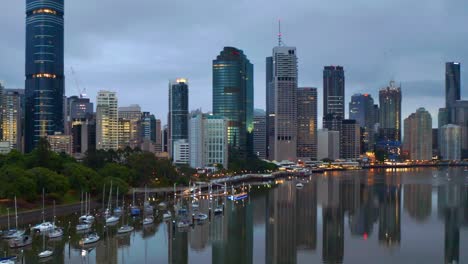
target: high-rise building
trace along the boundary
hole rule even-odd
[[[275,129],[274,131],[275,123],[274,125],[275,117],[275,95],[273,79],[273,57],[267,57],[266,60],[266,128],[267,132],[266,139],[266,144],[267,150],[266,155],[267,159],[272,160],[274,155],[273,150],[269,148],[272,147],[274,136]],[[270,143],[271,140],[271,145]]]
[[[278,46],[273,49],[272,64],[271,62],[272,69],[267,69],[267,73],[272,73],[270,87],[274,92],[273,112],[269,106],[269,117],[275,117],[272,123],[270,118],[268,131],[269,137],[268,141],[269,159],[278,161],[287,160],[293,161],[297,159],[297,99],[298,77],[298,72],[296,47]],[[271,128],[272,124],[275,127]],[[272,129],[275,131],[270,131]]]
[[[142,115],[141,111],[141,107],[138,105],[132,105],[125,107],[119,107],[118,112],[119,120],[125,123],[129,123],[129,129],[128,133],[129,133],[128,139],[120,139],[119,137],[119,142],[120,148],[124,148],[128,146],[133,149],[140,146],[141,140],[140,124]]]
[[[228,167],[228,160],[227,121],[225,118],[207,114],[198,113],[191,117],[189,125],[190,129],[189,144],[190,142],[190,166],[194,168],[201,168],[209,166],[222,165],[224,169]]]
[[[361,142],[360,126],[356,120],[346,120],[346,119],[342,121],[341,138],[340,157],[344,159],[352,159],[354,160],[359,158],[360,154],[361,146],[360,142]]]
[[[173,142],[173,160],[174,164],[178,164],[180,165],[184,164],[188,165],[190,162],[190,145],[187,139],[179,139]]]
[[[451,121],[452,119],[453,124],[459,125],[461,128],[461,139],[462,157],[463,159],[468,158],[468,100],[460,100],[455,102],[454,106],[452,109],[452,116]]]
[[[402,98],[401,87],[397,87],[394,81],[391,81],[389,86],[380,90],[379,92],[380,112],[380,116],[379,121],[380,125],[379,130],[379,141],[401,141],[401,106]]]
[[[252,134],[253,130],[253,100],[254,102],[253,66],[248,59],[242,50],[232,47],[225,47],[213,62],[213,114],[217,116],[223,117],[228,120],[228,138],[229,146],[238,149],[240,153],[244,155],[252,153],[253,138]]]
[[[72,155],[72,136],[70,135],[61,134],[60,132],[57,132],[53,135],[48,135],[47,138],[51,148],[51,151],[53,151],[57,153],[64,153],[68,155]]]
[[[72,147],[72,151],[73,155],[77,158],[82,158],[87,151],[96,149],[96,117],[94,113],[89,113],[83,118],[78,119],[74,119],[71,124]]]
[[[148,112],[143,112],[140,123],[140,135],[142,144],[148,144],[148,146],[152,146],[148,150],[148,151],[156,153],[160,153],[163,151],[162,146],[162,139],[161,120],[154,118],[156,117]],[[141,148],[146,150],[148,149],[141,147]]]
[[[3,120],[4,104],[5,104],[4,99],[5,87],[4,87],[2,82],[0,80],[0,141],[4,140],[3,139]]]
[[[0,141],[9,142],[10,149],[15,149],[21,152],[23,150],[22,146],[22,142],[23,112],[23,108],[24,90],[16,89],[7,89],[3,91],[3,95],[0,99],[0,101],[3,97],[2,103],[1,124],[2,132],[2,136]]]
[[[349,105],[349,119],[356,120],[362,129],[361,142],[361,153],[374,150],[375,138],[374,128],[377,122],[376,114],[376,110],[372,96],[368,94],[355,94],[351,97],[351,101]]]
[[[461,136],[462,130],[460,126],[451,124],[442,126],[439,130],[439,134],[440,132],[439,138],[440,140],[439,145],[441,157],[444,160],[461,160]]]
[[[340,155],[340,133],[337,131],[330,131],[327,129],[321,129],[317,131],[318,145],[317,160],[329,159],[334,160],[339,159]]]
[[[297,135],[297,157],[303,159],[317,160],[317,102],[317,88],[304,87],[300,87],[297,91],[297,126],[298,130]]]
[[[403,151],[409,154],[410,159],[415,160],[432,160],[432,119],[430,113],[423,108],[419,108],[416,112],[411,114],[409,117],[404,120],[404,140]]]
[[[132,129],[132,125],[131,121],[127,119],[119,118],[118,121],[118,148],[121,149],[125,149],[126,147],[130,147],[131,135]]]
[[[107,150],[111,149],[116,150],[119,148],[119,129],[118,106],[118,101],[117,96],[115,92],[100,90],[97,96],[96,121],[96,149],[102,149]]]
[[[432,150],[433,156],[438,156],[439,154],[439,143],[438,132],[438,128],[433,128],[432,131]]]
[[[455,102],[461,99],[461,88],[460,67],[460,63],[456,62],[446,62],[445,81],[445,87],[446,103],[445,108],[448,110],[449,122],[447,122],[451,124],[455,121],[451,121],[452,109],[454,106]]]
[[[168,140],[169,136],[168,129],[168,125],[164,125],[162,132],[162,143],[163,141],[162,146],[163,146],[162,148],[163,152],[168,152]]]
[[[81,121],[91,114],[93,114],[93,103],[91,103],[89,98],[86,98],[82,96],[71,96],[66,99],[65,115],[65,134],[71,134],[72,124],[77,121]]]
[[[323,114],[324,116],[328,114],[334,114],[340,116],[343,120],[345,117],[345,81],[344,68],[341,66],[325,66],[323,73],[323,87],[324,91]]]
[[[186,79],[182,78],[175,79],[177,80],[169,82],[169,101],[168,124],[168,151],[171,158],[175,160],[173,153],[173,146],[175,141],[180,140],[188,140],[188,110],[189,98],[188,83]]]
[[[25,64],[26,74],[25,89],[26,101],[25,124],[25,151],[30,152],[35,146],[40,137],[45,137],[48,135],[53,135],[57,132],[64,132],[63,98],[65,93],[64,90],[64,0],[26,0],[26,59]]]
[[[266,148],[267,138],[267,128],[266,119],[267,119],[265,111],[260,109],[255,109],[254,112],[254,118],[253,145],[253,150],[255,155],[261,159],[266,159],[267,147]]]

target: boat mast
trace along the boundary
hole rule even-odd
[[[103,208],[102,209],[104,213],[105,209],[105,207],[104,209],[105,205],[105,185],[104,183],[103,190],[103,195],[102,204]]]
[[[108,208],[110,214],[111,212],[111,205],[112,189],[112,184],[113,184],[111,180],[111,184],[109,193]]]
[[[85,199],[84,203],[85,201],[84,211],[84,215],[87,215],[87,194],[85,191]]]
[[[43,206],[42,210],[43,208],[42,213],[42,219],[44,224],[45,220],[45,197],[44,199],[45,195],[45,191],[43,187],[43,193],[42,197],[43,195],[42,199],[43,197],[42,201],[43,199],[42,203],[43,201],[42,206],[43,204],[42,208]]]
[[[9,208],[7,208],[7,219],[8,227],[8,231],[10,231],[10,221]]]
[[[119,187],[117,186],[116,202],[116,207],[114,208],[118,208],[118,201],[119,191]]]
[[[15,195],[15,220],[16,230],[18,230],[18,222],[17,207],[17,200]]]

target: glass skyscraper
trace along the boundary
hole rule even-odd
[[[226,118],[228,121],[228,142],[230,147],[236,148],[243,154],[252,153],[253,129],[253,66],[247,58],[243,51],[233,47],[225,47],[213,62],[213,114],[219,116]]]
[[[324,106],[323,112],[324,116],[327,114],[334,114],[340,116],[343,120],[345,116],[344,110],[345,110],[344,100],[345,96],[345,81],[344,68],[341,66],[324,66],[323,77],[324,101],[323,108]]]
[[[52,135],[56,132],[63,132],[64,128],[63,98],[64,94],[64,0],[26,0],[26,55],[25,68],[26,72],[25,91],[26,100],[25,123],[25,151],[30,152],[34,147],[40,137],[45,137],[48,135]]]
[[[170,82],[169,87],[169,102],[168,125],[168,146],[171,157],[173,157],[174,142],[181,140],[188,140],[188,113],[188,98],[189,100],[188,91],[188,83],[186,79],[180,78],[174,81]]]
[[[297,154],[298,158],[306,158],[312,160],[317,160],[317,97],[317,88],[305,87],[299,87],[297,91],[297,130],[298,128],[297,137]]]
[[[394,81],[391,81],[389,86],[380,90],[379,92],[380,112],[380,117],[379,119],[380,123],[379,140],[386,141],[401,141],[401,107],[402,97],[401,88],[396,86]]]
[[[445,81],[446,81],[445,87],[446,89],[446,107],[448,110],[449,123],[452,123],[452,109],[454,106],[455,102],[461,99],[460,72],[460,63],[456,62],[447,62],[446,65]]]
[[[351,101],[349,104],[349,120],[356,120],[357,122],[363,130],[362,133],[361,152],[365,152],[371,150],[373,150],[373,146],[375,142],[374,137],[374,127],[377,122],[377,115],[376,110],[372,96],[369,94],[355,94],[351,97]]]

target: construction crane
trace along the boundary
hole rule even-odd
[[[73,67],[70,67],[73,78],[75,82],[76,88],[80,99],[86,97],[86,88],[81,89],[79,83],[78,79],[76,75],[76,73]]]

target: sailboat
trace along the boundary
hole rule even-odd
[[[47,232],[52,230],[56,227],[52,223],[48,222],[45,221],[45,200],[44,202],[45,196],[45,191],[43,188],[42,203],[43,203],[42,214],[43,222],[33,227],[32,226],[32,230],[42,232]]]
[[[91,233],[82,238],[79,242],[80,245],[83,246],[91,244],[98,242],[100,238],[99,235],[95,233]]]
[[[41,258],[45,258],[49,257],[53,255],[53,251],[48,249],[46,249],[45,244],[45,233],[43,233],[43,251],[38,254],[38,257]]]
[[[64,233],[62,228],[56,227],[53,230],[48,233],[48,237],[51,238],[57,238],[62,237]],[[56,215],[55,212],[55,199],[53,205],[54,216],[54,220],[53,225],[55,226]]]
[[[114,224],[118,222],[119,221],[119,217],[114,215],[111,215],[112,209],[111,211],[111,206],[112,188],[112,181],[111,183],[111,187],[109,192],[109,196],[108,207],[106,210],[106,224]]]
[[[127,218],[125,214],[125,208],[124,197],[123,200],[123,213],[124,213],[122,222],[123,222],[124,225],[120,227],[117,231],[118,234],[123,234],[131,232],[134,230],[134,227],[124,223],[126,218]]]
[[[24,230],[18,230],[18,221],[17,208],[17,204],[16,195],[14,199],[15,203],[15,229],[10,229],[10,224],[9,209],[8,212],[8,229],[7,233],[3,235],[3,238],[6,239],[10,239],[20,237],[25,234],[26,231]]]
[[[119,188],[117,187],[116,203],[116,206],[113,211],[114,215],[119,216],[122,214],[122,208],[120,208],[118,204],[119,192]]]
[[[95,217],[90,214],[90,195],[89,193],[89,198],[87,193],[85,193],[85,205],[84,214],[81,216],[80,216],[79,220],[82,222],[88,223],[92,223],[95,219]]]
[[[132,205],[130,209],[130,212],[131,216],[136,216],[140,215],[140,209],[137,205],[136,207],[135,198],[135,191],[133,188],[133,196]]]

